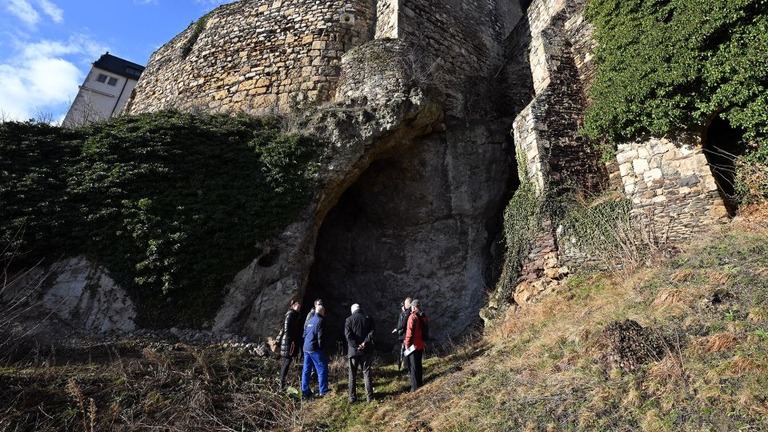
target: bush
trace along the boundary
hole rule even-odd
[[[0,193],[12,198],[13,206],[1,210],[0,239],[9,240],[23,227],[24,235],[15,241],[25,246],[27,262],[83,254],[107,268],[140,307],[139,319],[143,325],[200,324],[214,313],[221,299],[221,288],[259,254],[258,243],[296,218],[312,197],[315,186],[314,174],[325,150],[323,144],[310,137],[280,134],[279,120],[168,112],[123,117],[74,131],[38,125],[9,123],[0,125],[0,147],[12,150],[14,172],[3,174]],[[18,142],[16,136],[29,137]]]
[[[599,43],[596,52],[597,76],[589,94],[593,102],[586,114],[584,132],[593,139],[601,139],[616,143],[649,134],[659,136],[678,131],[703,130],[711,118],[718,115],[734,127],[745,130],[745,139],[763,147],[768,139],[768,99],[765,94],[768,83],[768,58],[765,54],[768,43],[768,3],[764,0],[627,0],[589,0],[585,16],[595,25],[595,37]]]

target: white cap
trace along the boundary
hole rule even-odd
[[[360,309],[360,305],[356,303],[351,306],[351,313],[353,313]]]

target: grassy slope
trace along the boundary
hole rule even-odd
[[[591,274],[571,278],[567,294],[521,310],[510,311],[504,321],[486,332],[486,338],[447,357],[430,359],[426,364],[427,385],[416,394],[403,394],[373,406],[348,410],[341,394],[336,400],[324,401],[311,408],[309,419],[332,430],[392,430],[478,431],[497,430],[646,430],[651,431],[768,430],[768,396],[768,230],[762,226],[747,223],[730,225],[696,244],[686,246],[680,255],[626,275]],[[604,344],[600,333],[610,322],[629,318],[658,331],[667,339],[667,357],[631,373],[608,367],[601,360]],[[397,387],[385,381],[383,388],[386,393]],[[393,374],[390,366],[382,374]]]
[[[679,255],[623,275],[590,274],[572,277],[566,294],[523,309],[510,310],[506,318],[471,345],[458,345],[452,354],[425,360],[425,387],[414,394],[405,392],[407,380],[392,364],[375,366],[377,403],[347,404],[345,359],[332,360],[331,397],[305,403],[277,392],[277,361],[257,358],[237,349],[134,342],[106,355],[64,353],[27,358],[24,362],[6,362],[0,371],[0,430],[12,430],[20,423],[38,430],[133,430],[161,425],[166,430],[403,430],[468,431],[509,430],[552,431],[570,430],[695,431],[768,430],[768,227],[747,222],[730,225],[695,244],[685,246]],[[629,318],[657,331],[667,339],[667,356],[630,373],[610,368],[602,360],[605,348],[602,330],[611,322]],[[94,398],[94,428],[90,421],[90,398]]]

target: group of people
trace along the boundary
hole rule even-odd
[[[296,300],[292,301],[283,321],[283,326],[278,336],[281,360],[280,384],[281,390],[285,389],[288,372],[293,359],[303,350],[303,364],[301,376],[301,390],[303,398],[322,397],[329,393],[328,378],[328,358],[325,351],[327,343],[323,335],[325,312],[322,299],[316,299],[302,326],[300,316],[301,303]],[[367,402],[371,402],[374,398],[371,370],[373,362],[375,325],[373,319],[363,311],[359,304],[353,304],[350,309],[351,315],[345,319],[344,334],[348,348],[348,370],[349,374],[348,395],[350,402],[357,402],[357,390],[356,385],[358,368],[362,370]],[[407,363],[411,384],[411,392],[422,386],[422,362],[428,323],[426,315],[421,311],[419,301],[407,298],[401,306],[401,312],[396,330],[401,341],[401,354]],[[318,382],[318,392],[314,395],[310,385],[312,374],[316,374]]]

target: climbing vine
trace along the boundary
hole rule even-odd
[[[674,132],[702,130],[714,115],[718,115],[735,127],[743,130],[745,139],[752,145],[751,156],[763,161],[768,160],[768,57],[768,0],[589,0],[586,11],[587,18],[595,25],[597,71],[596,79],[589,94],[593,102],[586,114],[584,131],[589,137],[612,143],[648,135],[660,136]]]

